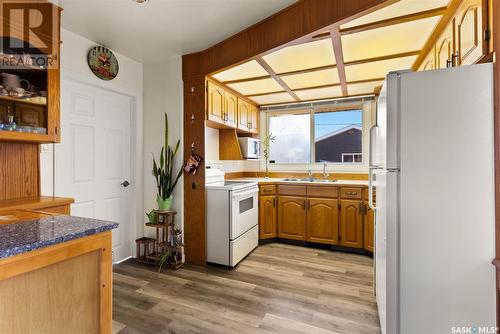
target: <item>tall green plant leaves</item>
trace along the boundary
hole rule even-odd
[[[180,139],[178,140],[174,149],[172,149],[168,144],[168,117],[165,112],[165,132],[164,145],[161,150],[160,154],[159,165],[157,163],[153,155],[153,175],[156,179],[158,191],[158,195],[164,199],[170,197],[178,181],[182,175],[182,167],[180,167],[179,171],[174,174],[175,160],[177,154],[180,147]]]

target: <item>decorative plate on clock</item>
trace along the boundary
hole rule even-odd
[[[117,75],[119,71],[119,66],[118,61],[112,51],[102,46],[95,46],[89,50],[88,57],[87,61],[90,68],[94,74],[98,77],[103,80],[110,80],[114,79]]]

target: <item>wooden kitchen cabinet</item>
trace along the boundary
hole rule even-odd
[[[277,219],[276,196],[261,196],[259,199],[259,239],[266,239],[273,238],[277,237]]]
[[[354,248],[363,248],[363,219],[362,210],[363,202],[358,200],[341,200],[340,209],[340,245],[342,246]]]
[[[286,239],[300,240],[305,241],[307,232],[306,225],[307,216],[306,211],[306,200],[304,197],[278,196],[278,237]]]
[[[247,102],[239,98],[238,99],[238,129],[245,131],[250,131],[250,127],[249,127],[251,120],[251,105]]]
[[[375,226],[374,211],[369,207],[367,203],[364,203],[364,220],[363,218],[364,226],[364,230],[363,245],[364,249],[374,253],[374,244]]]
[[[237,127],[237,119],[238,101],[237,96],[227,91],[225,91],[225,95],[224,99],[225,103],[225,114],[226,116],[225,121],[225,125],[235,128]]]
[[[457,14],[454,19],[456,22],[456,27],[457,45],[456,50],[458,53],[459,65],[468,65],[476,63],[479,60],[487,53],[482,49],[486,42],[484,40],[483,17],[483,0],[465,0],[459,8]]]
[[[249,121],[249,126],[248,124],[249,131],[256,134],[257,132],[258,134],[259,115],[259,111],[257,107],[253,105],[250,105],[248,121]]]
[[[208,98],[207,105],[207,119],[220,124],[224,124],[225,114],[225,92],[223,88],[209,81],[207,84],[207,94]]]
[[[338,234],[339,226],[338,222],[339,218],[338,211],[338,200],[334,199],[316,198],[307,198],[307,241],[311,242],[331,244],[338,244]]]
[[[439,69],[447,68],[449,63],[450,66],[453,65],[454,43],[455,43],[454,38],[454,20],[452,20],[443,33],[438,41],[436,45],[436,68]]]

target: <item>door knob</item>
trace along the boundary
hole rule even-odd
[[[120,184],[124,187],[128,187],[130,185],[129,181],[126,180]]]

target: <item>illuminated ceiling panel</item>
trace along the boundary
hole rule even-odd
[[[384,81],[376,81],[372,82],[355,84],[350,84],[347,86],[349,95],[374,94],[373,93],[375,88],[382,85]]]
[[[244,82],[232,84],[227,85],[235,90],[244,95],[259,94],[278,91],[283,91],[283,89],[274,79],[270,78],[268,79],[264,79]]]
[[[348,82],[352,81],[356,81],[376,78],[380,78],[385,77],[388,72],[399,70],[403,70],[410,69],[418,56],[409,56],[411,57],[406,57],[387,60],[368,63],[357,65],[350,66],[346,66],[346,77]]]
[[[440,16],[404,23],[366,31],[342,36],[342,43],[345,62],[407,52],[421,50],[441,17]]]
[[[434,9],[447,6],[450,0],[402,0],[392,5],[388,6],[349,22],[341,26],[341,29],[358,26],[391,18]]]
[[[334,87],[322,88],[307,90],[295,91],[295,94],[302,100],[324,99],[328,98],[337,97],[341,97],[342,95],[342,91],[340,86],[336,86]]]
[[[262,105],[280,103],[284,103],[293,102],[295,101],[291,95],[287,93],[278,93],[276,94],[264,95],[251,97],[250,99],[257,103],[258,105]]]
[[[327,70],[317,71],[301,74],[287,76],[283,76],[282,79],[292,90],[297,89],[317,86],[335,84],[339,83],[339,78],[337,69],[329,69]]]
[[[267,72],[257,61],[253,60],[248,62],[247,62],[237,66],[221,72],[212,76],[217,80],[223,82],[257,77],[269,75]]]
[[[293,71],[318,67],[335,64],[335,59],[331,39],[326,39],[318,41],[287,47],[265,56],[263,58],[277,74]]]

